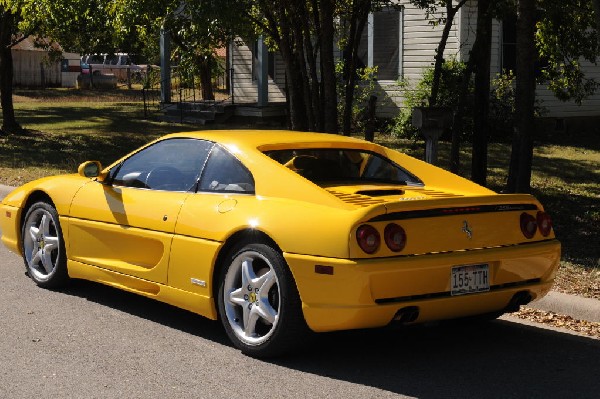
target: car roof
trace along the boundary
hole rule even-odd
[[[163,138],[185,137],[203,139],[213,141],[229,147],[235,146],[265,150],[278,148],[309,147],[321,146],[330,147],[335,146],[357,148],[368,148],[376,145],[359,139],[333,134],[306,132],[302,132],[283,130],[210,130],[208,131],[184,132],[169,135]]]

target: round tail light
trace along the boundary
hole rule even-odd
[[[537,217],[536,219],[538,228],[539,228],[541,234],[545,237],[549,236],[550,233],[552,229],[552,221],[550,215],[547,213],[541,211],[537,213]]]
[[[405,231],[402,227],[394,223],[386,225],[384,232],[384,239],[389,249],[394,252],[398,252],[404,249],[407,239]]]
[[[368,254],[372,254],[376,252],[379,247],[381,241],[380,236],[378,232],[373,226],[369,225],[362,225],[357,229],[356,236],[358,244],[364,252]]]
[[[535,217],[527,213],[522,213],[520,217],[520,227],[523,234],[527,239],[532,239],[535,234],[537,230],[537,225]]]

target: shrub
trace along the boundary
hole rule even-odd
[[[357,75],[353,100],[351,118],[351,129],[353,132],[364,131],[366,120],[365,116],[366,106],[371,95],[376,94],[376,86],[375,82],[377,71],[377,67],[364,67],[356,70]],[[345,104],[345,81],[343,78],[343,61],[339,60],[336,64],[337,88],[338,100],[338,120],[339,126],[343,126],[343,119]]]
[[[515,122],[515,91],[516,85],[514,72],[510,70],[498,75],[491,83],[490,108],[489,116],[490,138],[500,141],[510,140],[513,134]],[[546,111],[539,100],[536,100],[535,107],[535,117],[541,117]]]
[[[415,87],[411,87],[407,81],[403,80],[398,83],[404,98],[403,106],[398,116],[395,118],[390,126],[390,132],[398,137],[415,139],[420,138],[420,132],[411,125],[412,109],[416,107],[428,105],[433,80],[434,68],[429,68],[424,71],[422,79],[417,83]],[[444,106],[456,109],[458,102],[464,71],[466,67],[464,63],[452,59],[444,62],[442,66],[442,70],[437,106]],[[472,121],[467,117],[463,134],[469,135],[472,130]],[[472,86],[469,90],[472,92]]]

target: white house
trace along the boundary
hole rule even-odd
[[[415,7],[405,0],[397,0],[403,7],[399,10],[385,10],[371,14],[361,42],[360,59],[364,65],[378,66],[379,75],[377,82],[380,92],[378,115],[385,118],[394,117],[404,102],[397,83],[398,79],[404,78],[410,83],[415,83],[421,79],[424,69],[432,67],[434,60],[435,50],[439,44],[443,26],[433,27],[425,17],[425,12]],[[256,103],[260,92],[267,93],[267,103],[285,102],[285,73],[283,64],[278,54],[269,54],[266,62],[260,62],[259,53],[260,47],[258,43],[245,43],[237,42],[231,44],[229,50],[230,64],[233,69],[233,95],[236,103]],[[476,30],[477,0],[470,0],[456,15],[444,54],[445,58],[454,57],[458,60],[466,61],[475,36]],[[539,85],[537,91],[537,96],[547,111],[544,117],[557,119],[595,117],[600,116],[600,93],[586,100],[580,106],[573,102],[561,102],[545,86]],[[496,77],[504,69],[513,69],[515,60],[516,34],[514,21],[494,21],[491,70],[492,78]],[[586,76],[600,80],[600,67],[589,64],[585,66]],[[268,76],[267,83],[259,86],[260,65],[266,66]],[[266,104],[263,93],[262,102]]]

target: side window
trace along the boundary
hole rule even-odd
[[[207,141],[183,138],[164,140],[144,149],[128,158],[121,164],[114,167],[110,172],[110,179],[113,185],[168,191],[188,191],[194,189],[202,169],[214,144]]]
[[[200,187],[201,191],[229,192],[240,193],[254,193],[255,188],[253,178],[249,171],[242,165],[240,161],[219,145],[215,145],[213,148],[209,158],[201,176]]]
[[[378,179],[392,181],[409,182],[413,182],[417,179],[389,161],[383,158],[376,156],[370,156],[364,169],[362,177],[366,179]]]

